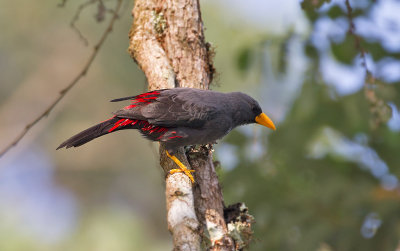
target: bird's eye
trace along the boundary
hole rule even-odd
[[[252,112],[254,113],[258,113],[256,114],[261,113],[260,109],[258,107],[254,106],[252,108]]]

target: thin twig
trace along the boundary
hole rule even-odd
[[[347,15],[349,22],[349,33],[354,36],[355,42],[355,48],[360,51],[361,63],[365,70],[366,74],[366,79],[364,83],[364,94],[366,98],[370,105],[370,112],[372,116],[370,121],[371,129],[377,129],[379,125],[387,121],[390,116],[391,111],[385,101],[376,94],[375,89],[376,85],[380,83],[376,81],[375,76],[369,68],[367,64],[367,60],[366,56],[367,52],[361,44],[362,40],[360,36],[356,34],[356,29],[355,25],[353,21],[353,10],[350,4],[350,0],[345,0],[345,4],[347,9]]]
[[[77,33],[79,37],[83,42],[85,46],[88,46],[89,44],[87,39],[82,33],[79,28],[75,25],[76,23],[79,19],[81,13],[84,9],[90,5],[98,1],[96,0],[90,0],[86,2],[79,5],[77,12],[76,11],[75,15],[70,24],[73,30]]]
[[[0,153],[0,159],[6,153],[13,147],[17,145],[21,139],[25,136],[30,129],[42,119],[48,115],[59,102],[70,90],[73,87],[78,83],[80,79],[86,75],[91,65],[98,53],[101,47],[108,36],[112,30],[114,23],[119,16],[118,14],[121,8],[122,0],[117,0],[117,5],[113,15],[108,26],[102,35],[97,44],[93,47],[93,51],[84,67],[80,72],[65,88],[60,91],[59,96],[54,102],[49,105],[47,109],[46,109],[36,118],[32,122],[28,123],[20,134],[7,146]]]
[[[58,7],[64,7],[66,4],[67,0],[62,0],[58,5]]]
[[[356,30],[355,25],[353,21],[353,15],[352,17],[353,11],[353,10],[350,4],[349,0],[346,0],[345,3],[347,10],[347,17],[349,21],[349,28],[348,32],[354,37],[355,41],[355,45],[356,49],[360,51],[361,61],[362,59],[362,64],[364,67],[368,75],[372,74],[367,65],[366,55],[366,51],[365,50],[362,46],[361,44],[361,40],[360,36],[356,34]]]

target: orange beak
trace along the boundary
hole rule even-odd
[[[270,118],[264,113],[262,113],[255,118],[256,123],[260,124],[261,125],[265,126],[273,130],[276,130],[276,128],[274,124]]]

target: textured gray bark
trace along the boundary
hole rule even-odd
[[[130,40],[129,52],[144,72],[148,80],[149,90],[179,87],[188,87],[204,89],[208,89],[213,77],[214,69],[212,65],[209,45],[205,42],[199,4],[197,0],[136,0],[133,12],[134,19],[129,36]],[[195,169],[195,185],[193,186],[187,176],[182,173],[169,174],[169,170],[177,167],[165,154],[165,150],[161,144],[160,149],[160,163],[166,174],[166,191],[168,227],[173,236],[174,244],[174,250],[200,250],[204,232],[208,233],[210,239],[209,250],[234,250],[234,243],[228,234],[223,212],[224,204],[221,190],[212,160],[212,152],[203,147],[187,156],[183,149],[175,155],[184,164]]]

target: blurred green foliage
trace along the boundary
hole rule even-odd
[[[267,152],[260,159],[252,160],[244,154],[239,154],[239,163],[233,170],[221,173],[227,203],[244,201],[255,217],[255,241],[249,250],[396,250],[399,244],[400,226],[400,195],[397,183],[390,189],[383,188],[380,178],[373,175],[378,165],[370,159],[371,169],[368,169],[362,159],[372,157],[374,150],[388,168],[388,172],[397,177],[400,175],[399,165],[400,133],[391,129],[385,124],[391,116],[391,110],[387,111],[387,102],[392,102],[399,106],[399,83],[389,84],[378,78],[374,78],[375,89],[370,90],[382,106],[373,104],[363,89],[351,95],[337,95],[333,89],[324,83],[320,70],[320,51],[311,40],[306,40],[304,46],[310,62],[306,75],[302,88],[285,118],[277,127],[277,131],[256,139],[267,144]],[[331,42],[328,51],[339,61],[350,66],[363,50],[377,60],[387,57],[397,57],[397,53],[383,49],[381,43],[360,36],[361,44],[357,47],[354,35],[348,32],[342,42]],[[336,138],[354,143],[360,135],[365,139],[361,144],[364,149],[373,149],[362,154],[360,162],[355,162],[353,158],[336,152],[349,151],[353,149],[340,149],[341,145],[331,148],[327,153],[320,156],[313,156],[312,149],[321,149],[321,145],[336,139],[320,137],[326,133],[326,128],[334,132]],[[301,5],[311,23],[312,30],[319,17],[347,18],[347,12],[338,6],[334,6],[326,12],[317,11],[326,1],[303,1]],[[237,146],[236,153],[246,153],[248,146],[255,143],[253,137],[248,138],[239,132],[232,132],[224,142]],[[371,120],[376,110],[387,116],[379,126],[371,126]],[[354,10],[353,16],[366,16],[375,3],[371,2],[365,9]],[[378,218],[379,224],[369,229],[365,228],[369,216]],[[239,61],[243,52],[238,51]],[[237,67],[241,70],[246,67]]]
[[[382,127],[379,132],[371,132],[368,126],[369,115],[368,106],[362,93],[334,101],[330,100],[326,86],[313,83],[306,83],[292,110],[283,124],[280,124],[277,131],[259,140],[268,141],[268,154],[253,163],[242,156],[238,165],[233,171],[225,173],[223,177],[223,186],[227,202],[244,201],[256,218],[255,231],[256,240],[250,250],[317,250],[324,243],[329,245],[332,250],[391,250],[397,246],[400,221],[398,213],[400,197],[397,190],[387,191],[381,188],[380,182],[369,173],[348,160],[327,155],[319,159],[311,158],[309,148],[323,127],[328,126],[351,138],[356,134],[363,133],[370,136],[371,144],[388,165],[396,176],[400,174],[399,170],[394,169],[400,161],[398,153],[400,138],[399,134]],[[378,213],[383,223],[372,240],[363,238],[360,232],[365,216],[372,211]],[[246,145],[251,144],[251,139],[246,140],[237,133],[231,133],[226,141],[239,146],[238,152],[245,152]],[[307,104],[311,99],[314,104]],[[235,140],[236,136],[243,140]]]

